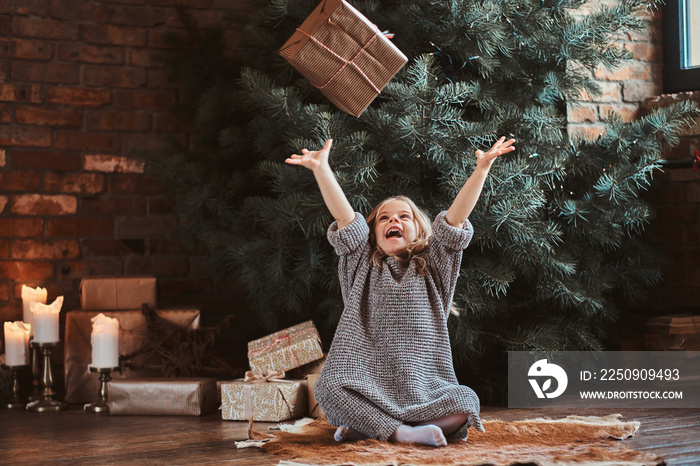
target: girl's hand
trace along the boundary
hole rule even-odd
[[[515,146],[511,145],[515,142],[515,139],[506,140],[505,135],[496,142],[488,152],[485,153],[480,150],[475,151],[477,158],[477,168],[481,168],[490,169],[493,162],[497,157],[504,154],[515,150]]]
[[[328,139],[322,149],[315,151],[309,151],[306,149],[302,149],[302,155],[294,154],[285,160],[286,164],[298,165],[306,168],[312,170],[325,204],[331,214],[336,220],[339,228],[342,228],[350,224],[355,218],[355,213],[351,205],[348,201],[342,189],[328,163],[329,154],[333,140]]]
[[[328,139],[322,149],[315,151],[310,151],[306,149],[302,149],[302,155],[294,154],[285,160],[286,164],[298,165],[314,171],[328,165],[328,159],[333,140]]]

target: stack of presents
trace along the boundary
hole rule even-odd
[[[307,416],[319,417],[323,414],[313,398],[313,387],[324,360],[319,334],[310,320],[248,343],[248,354],[251,370],[246,373],[246,378],[221,382],[208,377],[176,378],[163,377],[160,368],[139,363],[139,351],[148,346],[150,337],[145,315],[140,308],[146,303],[158,316],[180,329],[195,330],[200,326],[200,310],[195,308],[175,309],[157,309],[156,277],[94,277],[83,279],[80,286],[81,309],[68,312],[66,316],[64,363],[67,403],[88,403],[98,401],[100,384],[99,374],[89,371],[92,354],[91,339],[92,319],[100,313],[119,320],[119,356],[131,355],[132,369],[123,366],[119,372],[113,372],[108,387],[109,412],[114,415],[200,415],[214,412],[221,406],[222,418],[226,420],[250,420],[275,422]]]
[[[248,343],[248,357],[251,370],[247,372],[244,379],[221,383],[222,418],[228,420],[249,420],[275,422],[307,416],[321,417],[323,413],[313,397],[313,388],[323,363],[323,354],[319,335],[311,320],[307,321]],[[290,370],[293,375],[289,378],[284,378],[284,374]]]

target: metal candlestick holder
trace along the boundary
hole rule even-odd
[[[3,368],[9,369],[12,373],[13,383],[12,389],[13,395],[11,399],[8,403],[3,403],[0,407],[7,409],[24,409],[26,403],[21,401],[20,394],[20,386],[18,378],[18,374],[20,370],[28,366],[25,365],[3,365]]]
[[[107,384],[111,379],[110,373],[121,370],[119,367],[100,368],[92,366],[89,366],[89,371],[99,373],[100,375],[100,385],[99,392],[100,399],[93,403],[85,405],[84,409],[89,412],[102,413],[109,413],[108,398],[108,391]]]
[[[41,363],[40,352],[38,347],[32,345],[31,357],[32,383],[32,391],[27,399],[30,401],[41,400],[42,396],[41,395],[39,378],[41,373]]]
[[[41,383],[42,385],[41,399],[32,402],[27,405],[26,409],[33,412],[55,412],[68,409],[68,404],[54,399],[56,394],[53,389],[53,380],[51,366],[51,355],[54,347],[58,346],[61,342],[39,342],[31,341],[32,346],[40,349],[43,357],[43,362]]]

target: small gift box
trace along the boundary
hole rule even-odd
[[[280,51],[281,55],[340,109],[356,117],[360,116],[386,85],[407,61],[406,56],[372,23],[358,11],[344,0],[323,0],[283,46]]]
[[[198,416],[216,411],[218,405],[216,389],[216,378],[139,378],[116,380],[109,382],[108,386],[109,398],[108,402],[110,415],[175,415]]]
[[[81,280],[80,291],[81,309],[86,311],[107,310],[139,310],[145,302],[151,308],[156,308],[157,300],[156,277],[140,276],[112,277],[86,277]]]
[[[286,372],[286,377],[293,379],[305,379],[308,375],[313,374],[320,374],[326,359],[327,353],[323,353],[323,357],[322,358],[303,365],[297,368],[290,370]]]
[[[66,394],[66,400],[70,403],[84,403],[97,401],[99,397],[99,374],[89,372],[88,367],[92,360],[92,346],[91,342],[92,328],[92,323],[91,319],[101,313],[97,311],[78,311],[67,312],[66,317],[64,363]],[[119,355],[127,355],[132,354],[143,348],[149,342],[149,334],[145,315],[140,311],[115,311],[102,313],[107,317],[117,318],[120,326],[119,339]],[[199,327],[200,310],[195,309],[185,309],[181,310],[157,310],[155,314],[179,328],[193,330]],[[163,375],[155,369],[136,371],[125,369],[122,373],[112,373],[113,378],[145,377]]]
[[[306,379],[308,384],[308,396],[309,416],[313,418],[320,418],[325,417],[325,414],[315,398],[313,389],[325,362],[327,354],[326,356],[325,352],[323,358],[313,362],[304,365],[291,371],[287,375],[291,378]]]
[[[309,374],[307,379],[308,385],[308,394],[309,412],[309,416],[313,418],[320,418],[325,417],[325,413],[323,411],[321,407],[316,400],[313,390],[316,382],[320,374]]]
[[[240,379],[221,384],[221,401],[222,419],[227,420],[249,420],[269,422],[278,422],[302,417],[306,415],[308,406],[307,382],[303,380],[282,379],[284,373],[280,371],[276,373],[263,372],[264,376],[251,378],[250,373],[257,373],[261,371],[249,371],[244,379]]]
[[[323,358],[322,348],[319,334],[311,320],[296,325],[248,343],[248,358],[250,366],[253,370],[270,371],[286,371]]]

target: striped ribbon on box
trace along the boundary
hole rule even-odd
[[[249,420],[271,422],[276,422],[305,416],[308,410],[307,385],[306,380],[272,379],[260,383],[246,382],[243,378],[221,384],[221,402],[222,420]]]
[[[324,0],[280,50],[280,54],[340,109],[357,117],[363,112],[407,61],[406,56],[372,23],[358,11],[344,0],[335,2]],[[317,16],[322,19],[328,16],[320,25],[314,20]],[[330,13],[327,8],[334,8]]]
[[[307,321],[248,343],[248,356],[250,367],[255,370],[282,371],[293,369],[302,365],[322,358],[323,354],[319,335],[312,321]]]

